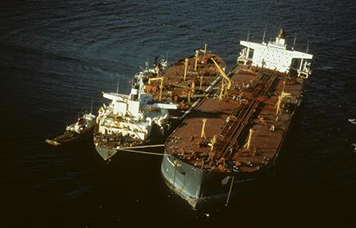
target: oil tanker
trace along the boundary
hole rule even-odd
[[[232,67],[227,76],[222,72],[223,79],[219,82],[208,96],[204,97],[171,134],[165,143],[165,155],[162,160],[161,169],[162,177],[169,188],[184,199],[194,208],[200,208],[213,202],[227,202],[240,183],[254,180],[270,170],[274,166],[294,116],[302,101],[305,82],[311,73],[310,65],[313,55],[295,50],[292,48],[287,48],[284,30],[282,28],[274,41],[258,43],[249,41],[239,41],[243,48],[234,67]]]

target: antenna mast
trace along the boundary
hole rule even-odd
[[[294,39],[293,43],[292,50],[294,50],[296,41],[297,33],[295,33]]]
[[[168,66],[168,52],[167,50],[166,58],[167,68]]]

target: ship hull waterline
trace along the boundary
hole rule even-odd
[[[277,153],[270,163],[258,171],[249,173],[239,172],[233,172],[229,173],[223,172],[219,172],[198,168],[176,157],[166,153],[162,160],[161,167],[161,176],[167,186],[176,194],[183,199],[194,209],[202,209],[208,207],[209,205],[226,204],[230,193],[232,197],[244,184],[258,181],[272,174],[277,162],[279,155],[285,150],[291,129],[285,133]],[[289,125],[292,129],[298,117],[300,105],[303,103],[301,99],[298,103],[297,107],[290,120]],[[233,184],[231,187],[231,182],[233,179]]]

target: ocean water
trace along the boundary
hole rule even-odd
[[[355,18],[356,4],[350,0],[287,0],[283,1],[275,0],[255,1],[251,0],[181,1],[108,0],[104,1],[82,0],[34,0],[30,1],[6,1],[0,4],[0,140],[2,149],[0,155],[0,195],[1,227],[132,227],[153,226],[157,227],[238,226],[242,225],[257,226],[267,225],[282,226],[321,224],[351,224],[355,220],[356,188],[356,126],[347,120],[356,118],[356,22]],[[95,111],[104,101],[101,92],[115,92],[117,79],[129,80],[147,60],[152,63],[156,55],[167,56],[170,63],[192,53],[207,42],[209,50],[219,55],[232,67],[240,50],[239,40],[246,39],[249,30],[251,40],[261,41],[265,29],[266,40],[273,39],[281,26],[286,30],[288,44],[292,44],[296,35],[296,49],[314,54],[313,71],[305,90],[305,99],[289,137],[288,142],[278,162],[275,176],[261,184],[246,186],[244,193],[233,198],[227,207],[213,208],[203,211],[195,211],[167,188],[161,179],[160,168],[161,157],[133,155],[119,155],[113,163],[108,165],[101,160],[90,143],[65,149],[54,149],[44,144],[45,139],[63,131],[66,124],[74,122],[79,112],[90,109],[92,98]],[[120,85],[122,92],[129,92],[129,85]]]

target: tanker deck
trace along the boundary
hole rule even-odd
[[[163,159],[161,169],[163,178],[170,188],[189,203],[194,208],[200,207],[212,201],[223,200],[227,203],[237,184],[255,179],[273,166],[277,158],[295,112],[302,100],[304,84],[310,70],[304,67],[302,71],[293,71],[291,67],[287,73],[281,70],[258,66],[245,51],[245,55],[241,54],[238,60],[238,64],[234,66],[227,76],[215,88],[216,92],[203,99],[191,113],[168,138],[165,145],[165,151],[166,155]],[[285,53],[292,52],[290,65],[294,64],[292,58],[301,53],[284,49]],[[282,29],[275,43],[284,41],[284,33]],[[305,54],[302,58],[311,59],[311,55]],[[298,64],[304,64],[302,59]]]

